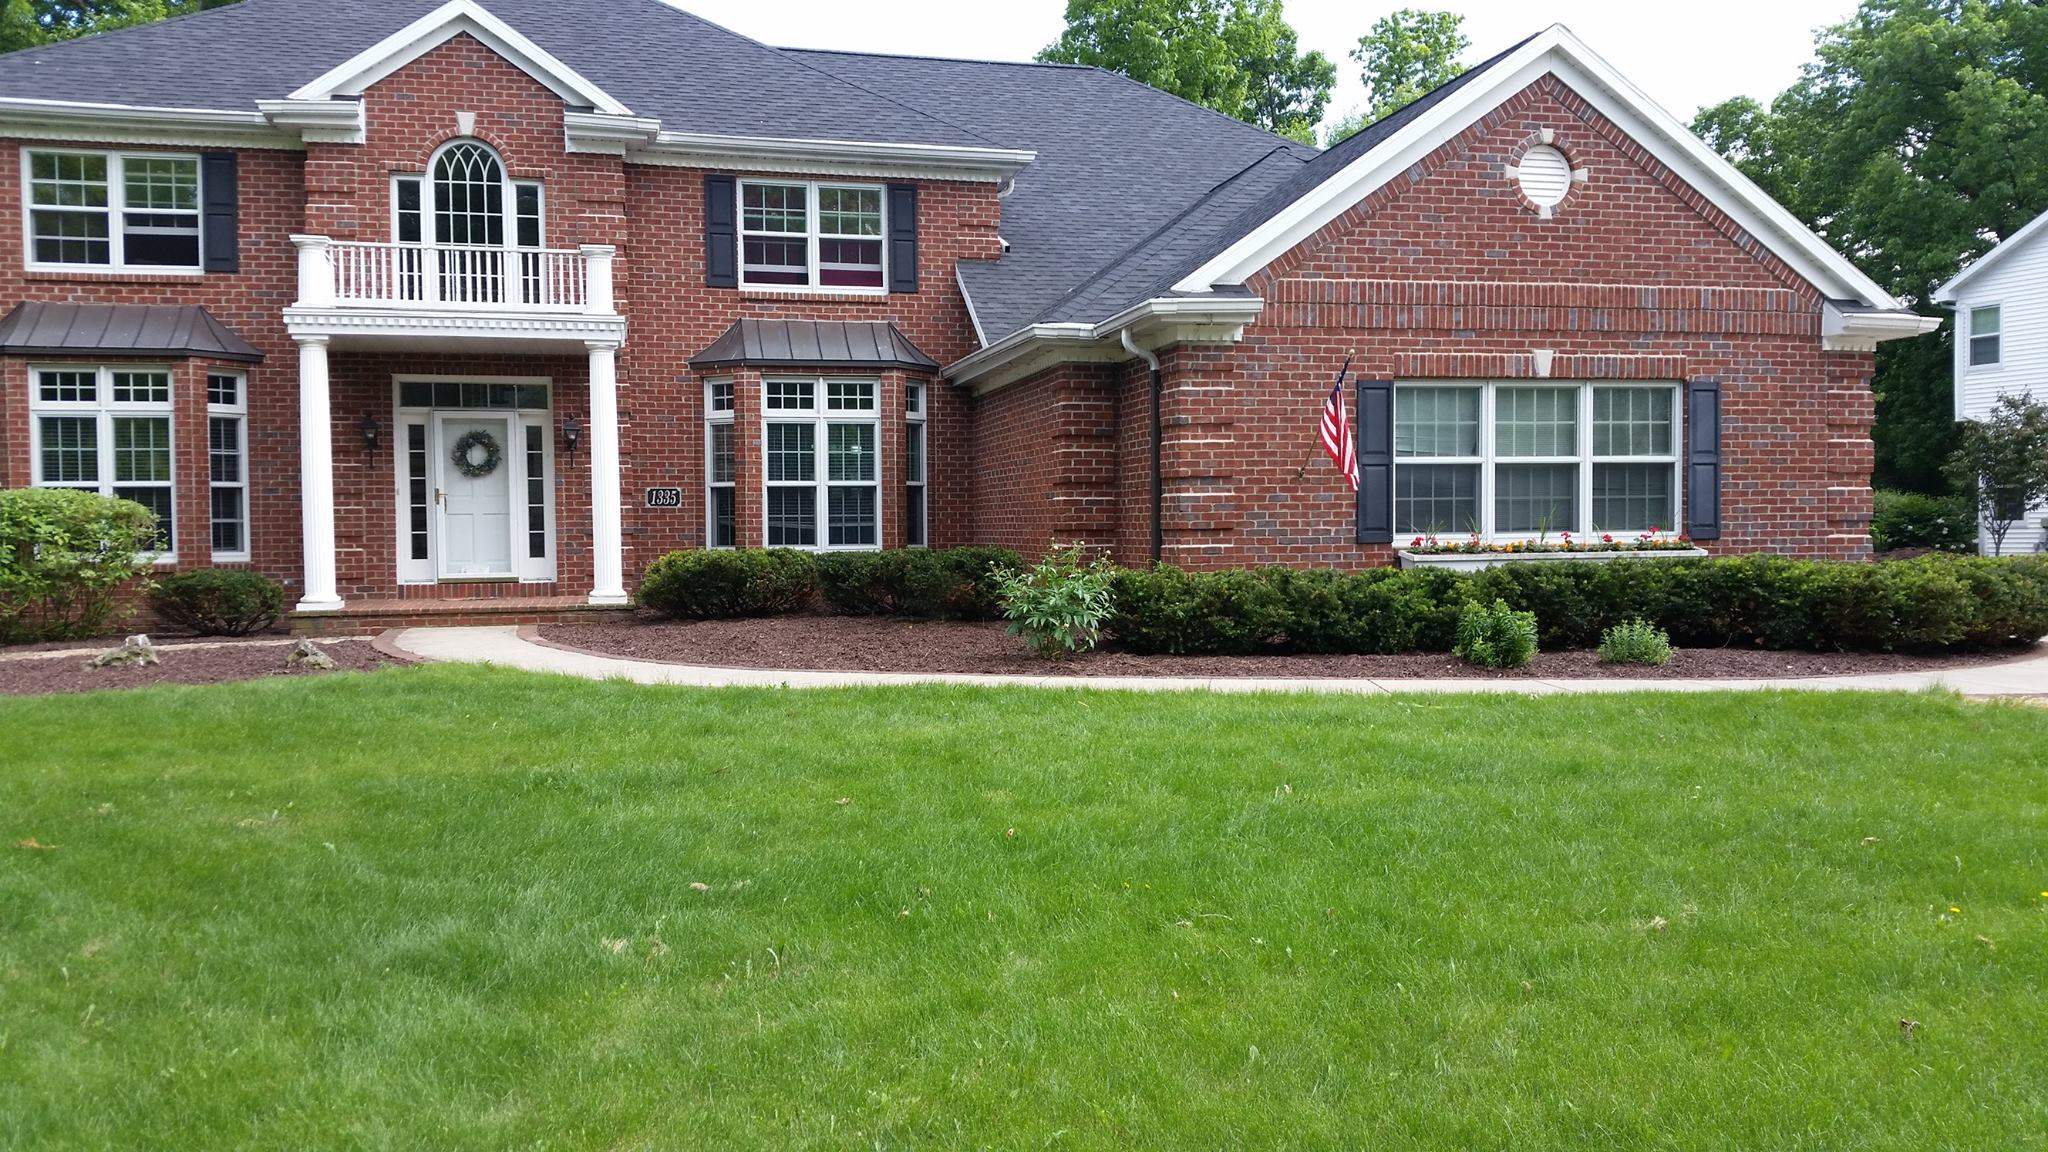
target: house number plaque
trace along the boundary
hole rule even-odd
[[[682,503],[682,490],[678,487],[650,487],[645,490],[645,506],[651,508],[680,508]]]

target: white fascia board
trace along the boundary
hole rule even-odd
[[[815,139],[752,137],[661,131],[650,145],[634,149],[628,156],[633,162],[687,166],[736,167],[761,171],[924,176],[1006,182],[1037,157],[1035,151],[964,146]]]
[[[1967,282],[1988,269],[2000,263],[2022,247],[2048,224],[2048,212],[2035,218],[1963,269],[1933,293],[1932,300],[1937,303],[1951,304],[1956,302],[1958,290]]]
[[[1823,305],[1822,324],[1823,349],[1829,351],[1873,351],[1878,343],[1896,339],[1917,337],[1939,328],[1942,319],[1904,311],[1874,312],[1845,312],[1828,303]]]
[[[1563,27],[1555,24],[1481,76],[1475,78],[1178,282],[1176,290],[1200,293],[1221,284],[1240,283],[1461,132],[1512,95],[1547,74],[1554,74],[1596,109],[1826,295],[1856,299],[1881,310],[1905,307],[1805,226]]]
[[[271,123],[307,142],[361,144],[366,138],[366,124],[363,102],[356,99],[284,100],[259,100],[257,104],[261,115]]]
[[[597,111],[614,115],[631,115],[630,109],[472,0],[451,0],[291,93],[292,100],[317,100],[357,94],[456,36],[466,32],[571,103],[590,106]]]
[[[565,148],[571,152],[598,153],[622,156],[630,149],[642,146],[656,138],[660,123],[657,119],[593,112],[570,111],[564,115]]]
[[[0,134],[23,138],[187,146],[236,145],[277,148],[298,148],[297,136],[279,132],[260,111],[145,106],[23,98],[0,98]]]
[[[1119,360],[1130,357],[1114,340],[1124,329],[1164,328],[1170,335],[1161,348],[1192,336],[1204,342],[1229,342],[1262,312],[1264,301],[1256,297],[1190,298],[1166,297],[1143,301],[1099,323],[1047,323],[1030,325],[947,366],[941,374],[957,383],[968,384],[986,376],[994,379],[979,391],[987,391],[1063,360],[1088,361]],[[1028,371],[1003,371],[1021,362],[1029,364]]]
[[[985,345],[987,341],[986,332],[980,320],[967,284],[956,263],[954,271],[956,286],[967,309],[977,342]]]

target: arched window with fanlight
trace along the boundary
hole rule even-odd
[[[394,183],[394,239],[401,245],[425,245],[424,250],[401,254],[405,296],[418,299],[436,291],[441,301],[459,303],[496,303],[514,297],[523,302],[543,302],[543,188],[539,182],[510,180],[497,152],[475,139],[459,139],[443,145],[430,159],[424,176],[399,176]],[[427,266],[439,271],[433,284],[420,274]],[[514,284],[505,282],[509,270],[518,278]],[[434,252],[431,262],[424,260],[425,250]]]

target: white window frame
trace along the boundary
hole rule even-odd
[[[706,380],[704,387],[705,419],[704,443],[705,509],[705,547],[712,549],[732,549],[739,545],[739,519],[737,499],[739,445],[735,442],[731,445],[734,463],[732,476],[726,481],[714,480],[714,429],[720,427],[732,430],[729,435],[736,435],[737,381],[729,377]],[[732,544],[716,543],[716,502],[713,494],[721,490],[732,492],[734,519]],[[714,405],[714,396],[722,387],[726,402],[723,409]]]
[[[1963,315],[1963,326],[1966,330],[1962,342],[1962,360],[1966,371],[1973,373],[1995,372],[2003,368],[2003,307],[2002,300],[1970,302]],[[1995,340],[1995,356],[1991,361],[1977,363],[1974,356],[1974,342],[1981,337],[1989,337]],[[1984,310],[1996,310],[1998,314],[1998,326],[1990,332],[1978,332],[1976,328],[1977,314]]]
[[[105,497],[115,497],[117,488],[164,488],[170,495],[171,519],[166,548],[148,553],[159,565],[176,562],[177,531],[184,515],[177,494],[179,428],[175,413],[176,375],[167,364],[110,365],[33,363],[28,366],[28,389],[32,486],[84,490],[83,484],[48,480],[44,475],[42,417],[93,417],[98,474],[92,490]],[[170,452],[170,480],[143,484],[115,481],[113,420],[123,417],[163,418]],[[94,373],[96,397],[91,401],[41,400],[41,372]],[[115,401],[113,394],[113,375],[117,373],[161,373],[169,382],[166,401]]]
[[[761,386],[762,504],[761,516],[762,540],[765,546],[821,552],[881,550],[886,530],[886,504],[881,463],[882,448],[881,401],[882,380],[870,377],[821,377],[780,375],[764,378]],[[815,489],[815,542],[810,545],[773,544],[769,538],[770,504],[767,491],[780,487],[811,487]],[[808,481],[771,481],[768,466],[769,439],[768,428],[774,424],[810,424],[813,429],[813,478]],[[830,491],[839,488],[871,488],[875,494],[874,543],[836,546],[830,543]],[[871,429],[875,453],[871,480],[834,481],[829,478],[830,425],[865,425]],[[875,404],[866,410],[830,409],[828,395],[832,383],[869,385]],[[810,384],[811,402],[809,409],[768,408],[768,393],[776,384]]]
[[[66,273],[118,273],[179,276],[204,276],[206,189],[203,164],[197,152],[159,152],[23,146],[19,155],[20,167],[24,266],[28,271]],[[47,210],[79,212],[102,212],[108,220],[108,263],[41,262],[35,258],[35,246],[32,156],[39,154],[98,156],[106,158],[108,203],[104,208],[42,206]],[[129,159],[163,159],[191,161],[195,171],[195,208],[191,210],[148,210],[155,215],[191,215],[197,238],[195,263],[190,265],[128,264],[125,259],[125,228],[121,217],[126,210],[125,162]]]
[[[242,548],[225,550],[214,548],[210,554],[216,562],[240,562],[249,560],[252,553],[253,519],[250,504],[250,471],[247,428],[248,378],[246,372],[210,369],[205,373],[207,386],[208,520],[210,542],[213,521],[211,499],[215,490],[234,489],[240,493]],[[214,420],[231,420],[235,430],[235,450],[238,463],[238,480],[231,482],[215,480],[212,474],[212,428]],[[212,382],[215,377],[234,380],[235,384],[235,400],[233,404],[218,404],[212,398]]]
[[[503,187],[501,195],[502,229],[506,242],[504,248],[525,251],[540,251],[546,246],[548,195],[544,181],[513,178],[501,154],[489,145],[472,137],[462,137],[443,143],[429,158],[423,172],[395,172],[389,181],[390,235],[393,242],[399,242],[401,212],[399,190],[404,181],[416,182],[420,189],[420,245],[441,245],[433,204],[433,174],[443,152],[458,144],[475,144],[489,152],[497,162]],[[537,190],[539,241],[536,245],[518,245],[518,192],[527,186]]]
[[[515,442],[505,446],[503,467],[509,468],[514,527],[512,546],[513,576],[521,584],[544,584],[556,581],[560,530],[556,493],[560,475],[555,444],[555,422],[561,393],[547,376],[468,375],[403,373],[391,377],[391,462],[395,497],[393,523],[396,577],[400,585],[430,585],[446,582],[439,572],[440,554],[432,502],[437,453],[447,447],[436,442],[434,412],[468,412],[510,415]],[[514,408],[409,406],[403,403],[404,384],[470,383],[546,387],[549,406],[544,410]],[[424,425],[428,500],[427,557],[411,557],[408,425]],[[543,444],[545,556],[530,557],[526,515],[528,511],[525,439],[528,427],[539,427]]]
[[[1680,385],[1673,381],[1512,379],[1424,379],[1399,380],[1395,385],[1393,419],[1398,423],[1402,391],[1413,388],[1474,389],[1480,394],[1477,456],[1394,456],[1391,497],[1399,492],[1399,469],[1416,465],[1478,465],[1478,536],[1483,542],[1557,541],[1567,532],[1576,541],[1591,541],[1606,533],[1630,540],[1646,535],[1659,539],[1676,539],[1684,513],[1684,470],[1682,466],[1684,399]],[[1577,388],[1575,456],[1498,456],[1496,449],[1496,396],[1499,389]],[[1502,465],[1572,464],[1577,468],[1574,523],[1552,526],[1546,534],[1533,531],[1501,531],[1496,528],[1497,468]],[[1594,393],[1603,389],[1665,391],[1672,400],[1671,452],[1645,455],[1594,455]],[[1659,464],[1671,469],[1671,523],[1658,530],[1599,528],[1593,527],[1594,467],[1603,464]],[[1435,530],[1396,526],[1394,530],[1397,546],[1419,535],[1444,539],[1469,537],[1472,527],[1452,524]]]
[[[885,296],[889,294],[889,242],[888,196],[886,185],[840,180],[814,181],[760,177],[735,180],[734,212],[739,287],[752,292],[814,293]],[[745,191],[750,186],[775,186],[798,187],[806,189],[806,243],[808,284],[753,283],[747,280],[745,250],[748,236],[787,238],[787,233],[748,232],[745,225]],[[881,282],[878,286],[824,285],[820,263],[821,239],[878,240],[881,254]],[[875,237],[821,234],[820,191],[827,188],[876,192],[880,207],[880,231]]]
[[[926,384],[908,381],[905,387],[905,451],[903,467],[906,506],[904,510],[907,547],[930,547],[929,515],[931,456],[930,424],[927,418],[930,394]],[[908,439],[912,428],[916,429],[920,438],[919,475],[913,480],[909,470]],[[920,491],[919,518],[912,524],[907,504],[908,491],[913,488]],[[911,544],[908,539],[911,527],[917,528],[919,543]]]

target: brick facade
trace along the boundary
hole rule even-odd
[[[1312,442],[1322,397],[1347,353],[1364,377],[1413,379],[1528,376],[1530,348],[1554,349],[1557,379],[1720,379],[1724,390],[1725,535],[1719,548],[1850,557],[1867,555],[1871,356],[1821,351],[1819,294],[1554,78],[1535,83],[1264,270],[1250,285],[1267,304],[1240,344],[1164,349],[1164,558],[1197,567],[1273,562],[1347,567],[1387,562],[1389,549],[1354,544],[1352,498]],[[364,96],[367,142],[240,152],[240,272],[200,276],[24,272],[21,228],[0,229],[0,301],[202,304],[267,356],[248,370],[252,566],[299,587],[297,351],[280,314],[298,295],[292,233],[378,241],[391,239],[393,174],[422,172],[435,148],[466,133],[496,148],[513,178],[544,182],[547,246],[616,245],[616,296],[628,333],[618,360],[626,586],[663,551],[704,546],[704,378],[685,363],[740,317],[891,321],[942,364],[979,346],[953,271],[958,261],[998,259],[1001,203],[992,182],[920,181],[918,294],[784,294],[706,287],[704,170],[565,151],[562,100],[475,40],[459,35],[380,81]],[[578,595],[592,587],[589,460],[560,441],[563,420],[589,423],[585,358],[440,349],[331,353],[338,581],[343,597]],[[1143,364],[1072,362],[984,395],[927,380],[930,542],[938,546],[987,541],[1035,552],[1051,540],[1081,540],[1139,562],[1151,549],[1151,400]],[[396,374],[545,376],[554,384],[556,579],[519,588],[399,587],[392,381]],[[207,560],[203,362],[175,363],[180,563]],[[1501,171],[1545,131],[1592,176],[1542,220]],[[739,542],[762,542],[760,371],[737,371]],[[0,357],[0,485],[30,483],[27,360]],[[882,373],[883,543],[902,542],[903,385],[914,377]],[[21,203],[19,149],[65,144],[13,140],[0,171],[0,202]],[[641,508],[643,488],[681,487],[681,509]],[[384,424],[385,443],[367,452],[357,425],[366,413]]]
[[[1712,548],[1854,559],[1869,555],[1871,355],[1821,350],[1819,293],[1555,78],[1545,76],[1269,265],[1248,284],[1267,304],[1237,345],[1175,347],[1163,353],[1164,560],[1194,568],[1279,563],[1353,568],[1390,562],[1390,546],[1356,544],[1353,497],[1314,439],[1323,401],[1347,354],[1359,378],[1410,380],[1530,378],[1533,348],[1555,352],[1550,378],[1562,381],[1719,379],[1723,388],[1723,536]],[[1048,459],[1016,463],[977,509],[982,537],[1035,552],[1049,539],[1111,542],[1119,560],[1141,563],[1150,556],[1150,409],[1148,373],[1135,361],[1116,374],[1090,364],[1057,369],[985,396],[977,413],[977,435],[986,444],[1027,443],[1053,433],[1063,450],[1074,434],[1060,418],[1083,379],[1116,390],[1093,403],[1114,416],[1113,429],[1088,431],[1116,443],[1116,469],[1106,476],[1087,463],[1056,472]],[[1502,171],[1548,131],[1573,164],[1589,174],[1545,220]],[[1055,502],[1113,507],[1113,525],[1027,512]]]

